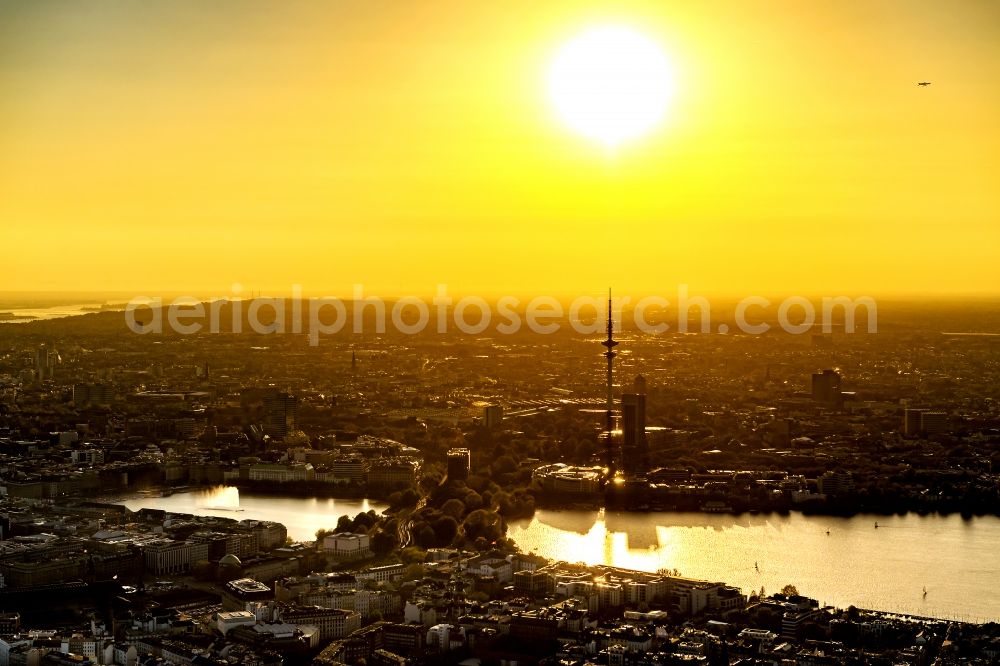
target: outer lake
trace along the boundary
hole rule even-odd
[[[539,510],[533,519],[511,522],[508,534],[524,551],[574,562],[600,563],[651,571],[661,568],[678,569],[683,575],[737,585],[747,592],[761,588],[774,592],[789,583],[823,603],[979,621],[1000,619],[1000,596],[994,593],[1000,578],[1000,517],[981,517],[965,520],[959,515],[856,516],[849,518],[795,514],[732,515],[697,513],[570,511]],[[122,502],[132,510],[147,507],[186,513],[281,521],[295,540],[312,540],[317,529],[334,527],[340,515],[384,509],[386,504],[374,501],[240,495],[236,488],[227,487],[161,497],[135,498]]]

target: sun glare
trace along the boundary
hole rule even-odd
[[[672,71],[666,56],[655,42],[631,29],[620,26],[604,26],[589,30],[564,45],[557,54],[549,70],[547,84],[550,98],[560,118],[571,128],[587,137],[612,147],[647,132],[662,119],[674,90]]]

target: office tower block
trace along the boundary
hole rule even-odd
[[[297,424],[297,397],[283,392],[274,391],[265,395],[263,399],[264,411],[264,434],[274,439],[283,439],[288,435],[295,431]]]

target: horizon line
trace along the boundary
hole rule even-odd
[[[253,298],[319,298],[326,297],[354,300],[353,285],[336,289],[312,289],[296,294],[289,288],[270,290],[265,287],[244,289],[238,294],[232,290],[204,289],[54,289],[0,290],[0,297],[110,297],[122,298],[161,297],[189,297],[200,300],[230,299],[235,300],[249,300]],[[687,285],[689,297],[700,296],[727,299],[740,299],[750,296],[777,297],[799,296],[812,299],[816,298],[845,296],[864,297],[904,301],[928,297],[951,301],[964,299],[977,300],[1000,298],[1000,290],[865,290],[841,289],[833,290],[811,289],[806,290],[750,289],[739,291],[728,289],[697,289]],[[448,289],[447,297],[478,296],[487,299],[496,299],[506,296],[531,298],[545,296],[559,300],[591,295],[602,299],[607,292],[603,289],[573,291],[565,289],[541,290],[514,289],[502,290]],[[405,291],[370,288],[360,283],[364,290],[363,298],[398,299],[409,297],[432,299],[437,295],[434,289]],[[634,298],[675,295],[682,282],[669,289],[615,289],[621,297]]]

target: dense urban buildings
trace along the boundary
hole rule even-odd
[[[194,663],[240,655],[241,663],[424,663],[559,659],[564,664],[785,663],[958,663],[972,654],[987,660],[999,638],[989,625],[831,607],[790,590],[769,593],[684,577],[680,571],[646,572],[552,560],[520,552],[504,535],[507,523],[542,507],[587,506],[647,511],[855,513],[861,511],[998,513],[999,411],[991,391],[997,379],[996,351],[988,338],[889,329],[876,336],[631,336],[616,342],[609,414],[606,363],[596,339],[567,334],[546,338],[546,353],[536,355],[539,335],[492,339],[393,337],[364,342],[347,337],[314,348],[285,336],[118,336],[115,313],[0,328],[0,479],[0,594],[10,621],[0,624],[0,662],[11,663]],[[178,493],[213,486],[239,487],[243,492],[303,497],[382,498],[386,514],[333,515],[312,541],[292,539],[282,522],[125,509],[120,499]],[[45,598],[60,609],[56,617],[42,610]]]

